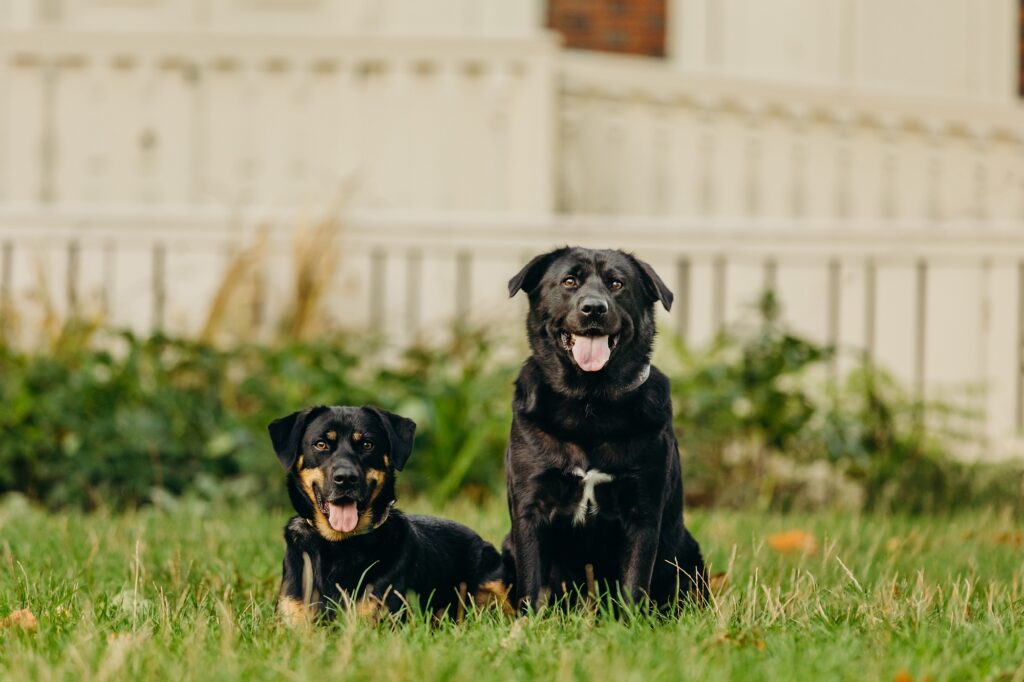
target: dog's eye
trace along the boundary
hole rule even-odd
[[[579,285],[577,278],[573,276],[568,276],[563,279],[561,283],[564,287],[569,288],[575,288]]]
[[[362,440],[361,443],[361,449],[365,452],[369,452],[373,450],[374,446],[373,442],[368,440]]]
[[[314,449],[318,451],[327,451],[328,447],[327,443],[323,440],[319,440],[314,443]]]
[[[617,291],[623,288],[623,283],[619,280],[613,280],[610,284],[610,288]]]

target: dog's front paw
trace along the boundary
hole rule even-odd
[[[277,605],[277,614],[282,623],[290,627],[299,628],[308,627],[314,622],[316,615],[315,609],[305,604],[302,600],[286,596],[281,596]]]

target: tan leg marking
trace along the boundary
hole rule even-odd
[[[309,625],[312,621],[312,615],[301,601],[292,597],[280,596],[277,606],[277,612],[279,617],[286,625],[294,627]]]
[[[298,599],[282,594],[279,598],[277,609],[280,617],[289,625],[302,625],[312,623],[318,613],[320,596],[313,583],[313,569],[311,559],[308,553],[302,552],[303,564],[301,583],[302,591],[302,598]]]
[[[373,585],[368,583],[362,597],[359,600],[356,605],[356,613],[359,618],[372,621],[376,621],[379,616],[382,604],[382,600],[377,598],[373,593]]]
[[[319,600],[319,596],[313,588],[313,574],[311,560],[308,554],[304,552],[303,557],[302,590],[303,596],[301,600],[281,594],[279,598],[277,609],[279,615],[286,624],[293,626],[304,625],[312,622],[317,612],[316,604]]]
[[[478,608],[482,608],[492,604],[497,605],[505,614],[514,615],[514,611],[508,597],[509,589],[502,580],[493,580],[482,583],[478,586],[474,595],[474,602]]]

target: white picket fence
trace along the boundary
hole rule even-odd
[[[764,288],[774,288],[783,302],[786,321],[801,333],[844,349],[834,371],[844,373],[862,350],[924,395],[939,396],[983,413],[978,456],[1003,456],[1018,452],[1015,437],[1024,419],[1024,374],[1020,365],[1024,340],[1024,239],[1018,230],[966,224],[947,230],[893,223],[779,224],[750,226],[744,222],[592,217],[515,218],[478,214],[350,213],[342,219],[341,239],[326,314],[344,328],[382,333],[400,345],[437,330],[453,318],[468,317],[517,333],[526,301],[508,301],[506,282],[532,254],[566,243],[627,248],[652,263],[675,291],[678,302],[660,323],[695,344],[707,343],[719,329],[750,314],[750,305]],[[31,314],[42,280],[60,312],[104,309],[110,322],[143,331],[158,328],[181,334],[196,334],[233,255],[253,241],[260,227],[270,227],[270,249],[260,270],[262,297],[250,320],[257,330],[269,330],[292,295],[294,215],[225,214],[212,211],[92,211],[78,207],[68,212],[0,211],[0,293]]]

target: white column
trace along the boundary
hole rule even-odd
[[[28,28],[37,24],[38,20],[38,11],[37,4],[38,0],[7,0],[7,9],[6,16],[0,14],[0,20],[13,28]]]
[[[667,0],[667,10],[666,43],[668,56],[678,67],[693,70],[703,70],[712,66],[710,52],[711,46],[722,38],[717,26],[712,26],[708,23],[719,16],[709,4],[709,0]]]
[[[0,50],[0,204],[10,200],[10,192],[8,186],[8,178],[10,171],[10,138],[14,134],[10,121],[9,111],[12,106],[9,93],[12,86],[10,74],[10,54]]]

